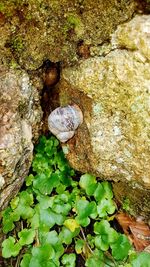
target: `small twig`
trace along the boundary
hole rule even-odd
[[[20,261],[20,253],[17,257],[17,258],[16,262],[15,267],[19,267]]]
[[[93,252],[90,246],[89,245],[83,230],[81,226],[80,228],[80,232],[81,230],[82,235],[87,247],[88,247],[89,251],[93,254]]]
[[[84,240],[86,244],[86,245],[92,254],[94,254],[94,253],[89,245],[83,230],[81,226],[80,229],[80,230],[82,234]],[[116,266],[117,266],[115,261],[109,252],[105,253],[107,252],[104,253],[108,256],[109,254],[109,257],[113,262],[115,265]],[[105,264],[107,263],[103,260],[102,259],[103,264]],[[113,266],[108,263],[107,264],[107,265],[111,267]]]
[[[11,267],[13,267],[12,262],[12,257],[10,261]]]
[[[116,262],[112,256],[110,252],[109,254],[109,251],[104,252],[105,255],[111,260],[112,260],[112,262],[116,265],[114,266],[118,266],[116,264]],[[108,265],[109,265],[109,264],[108,263]]]
[[[38,229],[36,229],[35,232],[36,246],[40,246],[40,243],[38,233]]]
[[[20,223],[21,227],[21,230],[25,229],[23,227],[23,223],[22,219]]]

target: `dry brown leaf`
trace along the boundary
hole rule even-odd
[[[147,247],[150,245],[150,229],[148,225],[142,221],[138,221],[128,215],[129,214],[122,213],[118,214],[115,217],[122,228],[124,232],[128,237],[130,240],[134,245],[136,250],[138,251],[142,251]]]

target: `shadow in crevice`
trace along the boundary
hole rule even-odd
[[[43,112],[43,133],[46,134],[48,133],[48,128],[47,121],[48,117],[51,112],[58,104],[59,103],[58,98],[58,94],[56,86],[60,80],[61,66],[60,62],[56,62],[56,63],[49,61],[51,60],[46,60],[47,61],[44,61],[42,67],[41,65],[42,73],[43,85],[43,89],[41,93],[41,105]]]

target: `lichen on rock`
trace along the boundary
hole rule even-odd
[[[24,180],[24,179],[27,174],[32,161],[33,149],[33,141],[32,128],[38,133],[34,134],[38,136],[39,127],[42,114],[41,109],[38,102],[40,97],[37,97],[37,103],[35,103],[36,95],[38,96],[35,88],[31,84],[28,74],[24,71],[20,69],[14,71],[14,70],[3,67],[2,66],[0,74],[1,78],[0,89],[1,96],[0,101],[0,117],[1,121],[0,130],[0,159],[1,157],[0,166],[0,173],[1,171],[0,180],[0,208],[5,207],[10,199],[17,193]]]
[[[2,22],[2,28],[1,43],[3,39],[3,49],[6,50],[5,53],[9,50],[12,55],[7,57],[10,59],[14,57],[21,66],[27,70],[34,70],[40,67],[44,61],[48,58],[53,62],[61,61],[65,64],[72,64],[77,62],[79,57],[77,51],[77,47],[80,41],[90,46],[96,46],[108,40],[116,27],[121,23],[131,18],[138,5],[138,1],[134,0],[120,0],[122,1],[111,0],[77,1],[67,0],[57,1],[59,0],[42,1],[40,0],[36,1],[28,0],[20,1],[4,0],[0,7],[0,25]]]
[[[150,128],[150,121],[149,117],[150,111],[150,64],[149,49],[150,35],[148,35],[149,16],[136,16],[133,20],[118,27],[112,38],[113,46],[115,39],[116,48],[113,47],[111,51],[105,56],[91,58],[80,62],[78,66],[64,69],[62,75],[62,80],[60,86],[60,103],[66,94],[70,102],[73,101],[73,91],[76,90],[79,96],[81,92],[91,100],[90,111],[84,102],[81,103],[84,114],[84,120],[87,130],[80,132],[80,140],[88,136],[90,143],[90,148],[85,146],[84,151],[79,150],[76,154],[77,147],[70,142],[71,147],[70,152],[67,156],[75,168],[86,172],[87,161],[90,162],[90,172],[107,179],[126,181],[148,188],[150,187],[150,138],[149,134]],[[84,159],[81,166],[80,161],[74,160],[75,154]],[[121,42],[125,44],[122,50]],[[134,42],[134,49],[130,46]],[[143,47],[141,44],[141,38],[143,41]],[[78,134],[75,141],[78,142]],[[127,41],[129,38],[129,45]]]
[[[145,15],[139,16],[141,15],[136,15],[130,22],[120,25],[112,36],[112,44],[113,48],[118,47],[127,49],[132,51],[136,51],[139,52],[139,56],[142,61],[142,55],[143,57],[143,61],[150,60],[150,16]]]

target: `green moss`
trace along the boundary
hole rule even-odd
[[[28,13],[26,16],[26,20],[30,21],[31,20],[33,19],[33,14],[32,13]]]
[[[122,207],[125,211],[130,211],[130,201],[126,196],[123,200]]]
[[[24,1],[20,0],[4,0],[3,3],[0,3],[0,12],[6,16],[8,18],[14,16],[15,11],[17,8],[21,8],[21,7],[24,3]]]
[[[18,69],[19,67],[18,63],[13,59],[10,61],[10,68],[14,69]]]
[[[0,3],[0,12],[3,13],[5,12],[5,5],[2,3]]]
[[[0,12],[6,16],[7,17],[11,17],[13,14],[13,9],[10,5],[10,7],[6,5],[4,4],[6,3],[0,3]]]
[[[13,38],[11,42],[11,47],[17,52],[21,52],[23,50],[24,46],[22,38],[20,36],[16,36],[18,37]]]
[[[82,22],[80,17],[75,14],[66,14],[66,18],[67,20],[63,28],[63,32],[66,33],[70,30],[73,29],[74,29],[75,32],[78,37],[80,37],[84,32],[84,26]]]
[[[81,19],[80,21],[79,17],[75,16],[77,15],[71,14],[68,16],[67,17],[67,21],[71,26],[76,27],[80,25]]]

